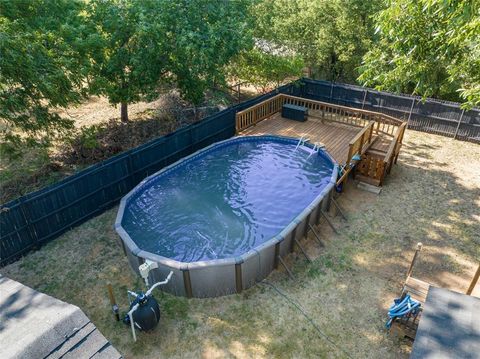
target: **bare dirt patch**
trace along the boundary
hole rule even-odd
[[[119,153],[140,145],[158,137],[167,134],[216,112],[223,106],[234,100],[226,94],[210,92],[203,105],[195,107],[182,100],[177,92],[173,90],[164,94],[154,101],[132,104],[129,108],[130,122],[122,123],[119,119],[119,110],[109,104],[105,98],[99,97],[92,97],[83,104],[61,112],[61,115],[74,120],[76,128],[73,132],[61,139],[57,140],[52,148],[46,149],[26,149],[22,155],[10,160],[2,155],[0,163],[0,203],[4,203],[30,192],[54,183],[90,165],[109,158]]]
[[[130,269],[112,226],[116,213],[115,208],[76,228],[37,251],[0,270],[5,275],[41,291],[80,306],[109,340],[128,358],[207,358],[294,357],[345,358],[348,354],[354,358],[408,358],[411,343],[388,336],[384,328],[387,308],[399,293],[416,243],[422,241],[425,248],[414,271],[416,277],[453,290],[465,291],[480,259],[480,146],[432,135],[408,131],[398,165],[394,168],[379,196],[356,189],[351,183],[339,201],[349,217],[348,223],[335,216],[333,220],[340,233],[335,235],[323,221],[318,227],[326,246],[320,249],[312,238],[303,241],[314,263],[307,263],[298,251],[287,258],[296,276],[296,281],[289,280],[283,271],[275,271],[266,279],[300,306],[323,334],[318,332],[299,310],[266,283],[259,284],[241,294],[211,299],[185,299],[158,292],[156,296],[162,306],[162,319],[159,327],[151,334],[140,333],[138,343],[133,343],[128,328],[115,322],[110,311],[105,284],[112,283],[122,311],[127,310],[126,289],[142,289],[142,282]],[[479,285],[473,294],[480,295]],[[325,335],[339,347],[334,346]]]

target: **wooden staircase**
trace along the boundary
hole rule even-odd
[[[390,139],[386,134],[378,134],[371,144],[362,156],[361,160],[356,167],[356,178],[364,182],[377,186],[382,186],[386,175],[389,174],[393,166],[397,161],[402,144],[406,123],[402,123],[396,130],[392,139]]]

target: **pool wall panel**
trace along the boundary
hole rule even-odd
[[[252,254],[247,254],[245,259],[242,265],[242,288],[248,288],[254,285],[260,277],[258,275],[260,272],[260,260],[261,260],[260,256],[257,251],[253,252],[252,250]]]
[[[210,266],[198,267],[189,270],[192,286],[192,292],[194,297],[213,297],[236,293],[235,270],[235,264],[230,264],[215,266]]]

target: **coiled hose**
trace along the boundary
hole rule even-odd
[[[405,317],[416,315],[420,311],[421,303],[413,299],[408,294],[403,297],[395,299],[393,303],[388,312],[389,319],[386,324],[386,327],[389,329],[396,318],[400,318]]]

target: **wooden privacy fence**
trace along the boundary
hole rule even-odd
[[[290,84],[280,88],[275,91],[217,113],[193,124],[99,163],[44,189],[28,194],[1,206],[0,213],[0,267],[15,260],[32,249],[38,248],[70,229],[103,212],[114,205],[145,177],[178,160],[212,143],[232,137],[235,133],[235,113],[275,95],[279,92],[295,93],[296,88]]]
[[[308,79],[304,78],[299,81],[302,86],[301,97],[329,103],[348,106],[382,113],[408,122],[408,128],[420,131],[452,137],[457,139],[480,143],[480,108],[474,108],[467,111],[462,109],[459,103],[437,100],[429,98],[425,99],[415,96],[396,94],[353,85]]]

